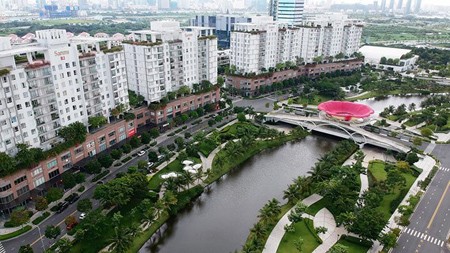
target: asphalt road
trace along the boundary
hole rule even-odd
[[[39,225],[40,231],[42,236],[39,235],[39,229],[35,228],[23,235],[12,239],[0,242],[0,253],[3,245],[6,253],[17,253],[21,245],[31,244],[35,253],[44,252],[43,247],[47,248],[59,239],[63,235],[67,233],[66,227],[64,221],[67,216],[73,215],[78,218],[80,214],[76,209],[78,201],[85,198],[91,199],[93,203],[93,209],[99,207],[99,202],[92,198],[95,188],[95,186],[88,189],[81,195],[79,200],[72,204],[60,214],[55,213]],[[202,129],[207,130],[216,128],[216,126],[210,127],[208,125],[208,119],[203,116],[203,121],[196,125],[188,124],[188,128],[173,136],[169,137],[166,135],[174,130],[167,131],[164,135],[160,136],[156,139],[158,143],[156,147],[166,146],[174,142],[175,138],[180,136],[183,137],[185,132],[189,132],[192,134]],[[128,163],[118,168],[113,168],[111,171],[102,181],[108,181],[115,178],[119,172],[126,172],[130,166],[137,166],[138,162],[142,160],[148,160],[147,155],[141,157],[135,156]],[[50,225],[58,225],[61,229],[61,234],[58,238],[53,240],[47,239],[44,235],[46,227]],[[237,118],[233,115],[221,122],[231,121]],[[40,239],[40,238],[42,238],[42,243]]]
[[[450,145],[437,145],[432,153],[441,161],[441,166],[422,198],[411,218],[411,223],[402,233],[398,241],[398,246],[392,251],[396,253],[445,253],[450,252],[446,247],[445,242],[449,235],[450,231]]]

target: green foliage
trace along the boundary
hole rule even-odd
[[[157,162],[158,160],[158,154],[154,151],[149,151],[148,154],[148,160],[151,162]]]
[[[29,245],[31,244],[26,244],[28,245],[24,245],[20,246],[19,251],[19,253],[33,253],[33,248]]]
[[[55,239],[60,235],[61,231],[60,227],[59,226],[55,226],[49,225],[51,226],[47,226],[45,230],[45,237],[49,238],[50,239]]]
[[[96,159],[94,159],[87,163],[85,167],[87,172],[91,174],[97,174],[101,172],[102,164]]]
[[[86,127],[83,123],[79,122],[75,122],[68,125],[58,130],[58,135],[64,139],[67,142],[71,143],[71,145],[79,144],[84,142],[85,141],[87,132]]]
[[[65,189],[69,189],[73,188],[77,183],[74,174],[70,172],[66,172],[62,174],[62,181]]]
[[[47,192],[46,198],[48,202],[49,203],[50,203],[57,200],[61,199],[63,196],[63,190],[59,188],[49,188]]]
[[[113,159],[116,160],[120,159],[122,155],[122,150],[120,149],[115,149],[113,150],[112,150],[110,154]]]
[[[41,196],[39,196],[35,198],[35,206],[36,210],[40,211],[45,210],[48,206],[48,204],[47,199]]]
[[[106,124],[107,122],[107,121],[106,117],[102,116],[91,116],[93,117],[89,117],[88,120],[89,125],[93,127],[93,128],[97,128]]]
[[[328,253],[349,253],[348,247],[345,246],[341,244],[337,243],[331,247],[327,252]]]
[[[129,144],[130,144],[132,148],[136,148],[140,146],[141,145],[141,141],[140,140],[137,136],[134,136],[130,139]]]
[[[19,226],[28,222],[30,218],[30,214],[29,213],[26,209],[21,208],[17,208],[11,213],[10,218],[10,222],[13,227]]]
[[[14,158],[3,152],[0,152],[0,164],[3,166],[0,166],[0,176],[3,177],[16,171],[16,162]]]
[[[129,144],[127,143],[123,145],[122,148],[123,152],[126,154],[130,153],[132,149],[132,146]]]
[[[48,217],[50,216],[50,213],[48,212],[44,212],[43,214],[32,221],[33,224],[36,225],[40,223]]]
[[[106,155],[103,155],[99,157],[98,156],[98,161],[102,167],[107,168],[108,168],[112,165],[114,161],[110,155],[108,154],[104,154]]]
[[[244,113],[239,113],[237,116],[237,118],[239,122],[243,122],[247,121]]]
[[[433,131],[431,129],[427,128],[422,128],[420,131],[421,135],[428,138],[429,136],[430,138],[433,134]]]
[[[406,157],[406,161],[411,165],[412,165],[417,162],[419,161],[419,156],[418,158],[417,153],[413,152],[409,152],[411,153],[408,153]]]
[[[17,147],[19,150],[15,157],[17,167],[22,168],[28,168],[34,165],[35,165],[44,158],[44,155],[42,149],[38,148],[29,148],[29,145],[25,144],[17,144]]]
[[[136,117],[134,113],[127,112],[124,114],[124,118],[126,121],[130,121],[135,119]]]
[[[131,106],[136,107],[141,106],[145,99],[142,95],[137,95],[134,91],[130,90],[128,90],[129,99],[129,103]]]
[[[0,235],[0,241],[5,240],[16,237],[27,232],[32,229],[32,227],[31,225],[27,225],[22,228],[14,232],[6,234]]]
[[[77,204],[77,209],[78,211],[87,213],[88,212],[91,210],[92,210],[92,203],[90,199],[81,199]]]
[[[146,133],[142,133],[141,138],[140,138],[142,143],[145,144],[149,144],[151,140],[151,137],[149,133],[145,132]]]

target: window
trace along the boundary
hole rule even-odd
[[[78,154],[83,152],[83,147],[81,146],[79,147],[74,150],[75,154]]]
[[[14,199],[13,194],[11,194],[6,197],[0,198],[0,204],[5,204],[10,202]]]
[[[36,169],[32,172],[32,176],[34,177],[37,176],[37,175],[42,173],[42,171],[43,171],[41,167],[40,167]]]
[[[125,129],[126,128],[122,127],[120,128],[119,129],[119,133],[121,133],[125,131]]]
[[[61,160],[63,160],[63,161],[70,158],[71,156],[70,152],[66,154],[65,153],[62,157],[61,155]]]
[[[3,192],[9,190],[11,188],[11,184],[8,184],[2,187],[0,187],[0,192]]]
[[[55,177],[60,174],[59,170],[57,170],[59,169],[55,170],[49,173],[49,178],[51,179]]]
[[[28,192],[29,192],[29,188],[27,184],[26,186],[23,187],[18,190],[17,191],[17,195],[20,196]]]
[[[112,140],[110,140],[109,145],[111,146],[115,144],[116,142],[116,140],[114,139]]]
[[[119,137],[119,142],[125,140],[126,139],[126,135],[125,134],[121,134]]]
[[[105,150],[106,150],[106,143],[103,143],[99,145],[99,152],[101,152]]]
[[[140,114],[137,114],[136,118],[137,116],[137,119],[139,119],[143,117],[143,113],[138,113]]]
[[[27,178],[25,174],[24,176],[17,178],[14,182],[15,185],[17,185],[26,180],[26,179]]]
[[[50,169],[56,166],[57,164],[56,158],[55,160],[51,161],[47,163],[47,168]]]
[[[95,146],[95,142],[93,141],[89,142],[86,146],[88,147],[86,148],[91,148]]]
[[[39,178],[34,180],[34,186],[37,187],[45,182],[45,178],[43,176]]]
[[[115,135],[115,131],[113,131],[109,133],[108,136],[111,137]]]

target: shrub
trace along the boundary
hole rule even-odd
[[[120,161],[123,163],[125,163],[131,160],[133,158],[129,157],[127,157],[122,160]]]
[[[187,139],[191,137],[193,135],[189,132],[185,132],[184,135],[185,138]]]
[[[123,152],[127,154],[131,152],[132,148],[130,144],[124,144],[122,147]]]
[[[49,212],[44,212],[42,215],[32,221],[33,224],[36,225],[43,221],[44,220],[51,215],[50,214]]]
[[[152,147],[157,145],[157,141],[154,141],[150,143],[150,147],[151,145]]]
[[[122,155],[122,150],[120,149],[115,149],[113,150],[112,150],[110,154],[113,159],[116,160],[120,159]]]
[[[96,160],[93,160],[88,163],[87,163],[85,167],[87,172],[91,174],[95,174],[100,173],[102,165],[100,164],[98,160],[94,159]]]
[[[92,204],[91,200],[87,199],[82,199],[78,202],[77,206],[77,210],[81,212],[87,212],[91,210],[92,210]]]
[[[103,171],[99,174],[94,177],[91,182],[95,182],[101,179],[107,175],[108,173],[109,175],[109,170],[105,170]]]
[[[82,192],[85,190],[85,186],[80,186],[77,191],[81,193]]]
[[[431,129],[427,128],[422,128],[420,132],[421,132],[421,135],[425,137],[429,137],[433,135],[433,131]]]
[[[98,158],[98,162],[100,163],[102,167],[107,168],[108,168],[112,165],[114,161],[110,155],[108,154],[101,156]]]
[[[63,196],[63,190],[58,188],[49,188],[48,192],[47,193],[46,198],[48,202],[49,203],[50,203],[57,200],[61,199]]]
[[[35,206],[36,210],[40,211],[44,210],[48,207],[48,203],[47,199],[41,196],[37,196],[39,197],[36,197],[35,202]]]
[[[187,129],[187,126],[183,126],[182,129],[185,130]]]

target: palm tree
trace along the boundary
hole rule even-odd
[[[159,219],[161,215],[165,210],[165,204],[163,200],[162,199],[158,199],[155,203],[154,209],[155,213],[155,219]]]
[[[163,204],[164,202],[164,209],[171,210],[171,207],[177,204],[177,200],[178,201],[174,193],[170,191],[166,191],[163,196],[162,199]]]
[[[199,182],[202,180],[204,174],[203,171],[199,170],[194,174],[195,181],[196,179],[198,183]]]
[[[150,225],[154,221],[156,217],[155,218],[155,214],[154,210],[149,210],[145,212],[144,212],[142,221],[146,226]]]
[[[274,198],[269,201],[268,206],[270,207],[270,211],[271,210],[274,217],[279,215],[281,211],[280,202],[276,199]]]
[[[184,171],[182,177],[184,180],[187,186],[188,189],[189,187],[194,181],[195,180],[193,176],[190,172],[186,171]]]
[[[267,231],[263,225],[261,224],[263,223],[256,223],[250,231],[252,232],[254,237],[259,239],[260,238],[264,237]]]
[[[261,221],[266,224],[273,219],[272,212],[271,208],[267,205],[266,205],[261,209],[259,210],[258,219],[259,217]]]
[[[109,248],[109,250],[115,249],[113,250],[116,252],[121,253],[126,252],[126,251],[134,239],[128,229],[122,229],[118,227],[114,227],[114,233],[113,238],[110,239],[111,244]]]
[[[176,191],[178,190],[178,186],[176,180],[173,178],[168,178],[165,182],[164,184],[166,189],[172,191]]]
[[[225,158],[224,157],[220,155],[216,155],[214,159],[214,164],[218,166],[218,167],[222,167],[223,166],[225,162]]]
[[[294,184],[290,184],[287,189],[283,191],[283,199],[287,199],[289,201],[287,202],[293,203],[297,202],[299,200],[297,196],[297,186]]]
[[[310,182],[308,178],[304,176],[298,176],[293,182],[296,186],[297,190],[297,194],[300,195],[306,196],[309,193],[310,189]]]

